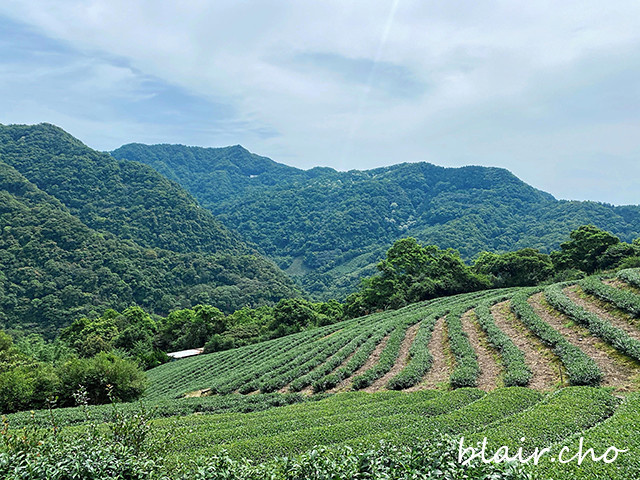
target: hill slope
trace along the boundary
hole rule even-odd
[[[246,305],[269,303],[296,294],[291,281],[275,266],[239,240],[196,203],[187,193],[148,167],[130,162],[119,162],[107,155],[92,151],[50,124],[32,127],[18,126],[0,127],[0,322],[7,326],[26,325],[49,334],[79,316],[101,313],[105,308],[123,309],[134,302],[157,314],[166,314],[173,308],[210,302],[228,312]]]
[[[414,236],[425,243],[457,248],[469,259],[482,250],[503,251],[532,247],[547,251],[558,247],[570,231],[583,224],[592,223],[617,235],[624,240],[630,240],[640,235],[640,207],[619,207],[593,202],[560,201],[526,184],[504,169],[480,167],[445,168],[425,163],[408,163],[366,171],[339,172],[329,168],[316,168],[306,171],[286,166],[253,154],[239,146],[224,148],[204,148],[175,145],[152,145],[130,144],[115,150],[111,155],[148,164],[167,177],[180,183],[223,222],[256,244],[290,274],[297,275],[308,290],[320,297],[341,296],[352,290],[361,276],[372,272],[372,266],[397,238]]]
[[[389,465],[388,473],[378,478],[407,478],[408,464],[389,461],[398,446],[432,445],[432,450],[415,449],[416,469],[433,469],[432,478],[443,476],[443,464],[452,470],[451,478],[461,477],[459,445],[472,446],[486,442],[487,459],[507,445],[511,455],[520,450],[522,459],[540,451],[540,463],[527,462],[531,476],[514,476],[512,467],[505,476],[482,475],[473,467],[468,478],[566,478],[621,479],[638,478],[640,403],[640,269],[628,269],[611,278],[589,277],[572,285],[564,283],[541,287],[482,291],[415,304],[396,311],[383,312],[249,346],[167,363],[149,371],[151,386],[145,401],[147,409],[135,404],[117,405],[118,413],[139,414],[152,422],[142,424],[154,450],[162,443],[160,463],[170,478],[193,478],[196,472],[179,477],[170,469],[192,464],[200,472],[238,472],[237,478],[315,478],[327,471],[326,478],[371,477],[371,465]],[[113,405],[9,414],[8,419],[13,428],[33,425],[48,426],[54,417],[57,427],[70,428],[77,435],[97,423],[113,421]],[[310,452],[304,471],[299,459],[282,461],[282,475],[248,475],[246,460],[272,462],[274,458]],[[574,455],[593,447],[596,457],[609,452],[609,463],[590,459],[576,462]],[[382,458],[372,463],[365,449],[378,448]],[[345,464],[362,466],[356,473],[345,473]],[[215,460],[208,468],[199,464],[204,458]],[[340,444],[351,448],[335,450]]]
[[[31,126],[18,125],[0,126],[0,159],[17,170],[40,189],[55,197],[86,225],[96,230],[110,232],[123,239],[132,239],[142,246],[162,248],[182,252],[201,252],[214,253],[219,251],[245,253],[251,250],[235,235],[217,221],[209,211],[202,209],[186,191],[147,166],[135,162],[115,160],[112,156],[92,150],[58,127],[48,124]]]
[[[640,388],[640,269],[622,270],[616,279],[587,278],[572,285],[567,284],[483,291],[436,299],[399,309],[358,318],[249,346],[162,365],[148,372],[151,384],[148,394],[149,399],[174,398],[204,391],[209,394],[295,392],[315,393],[354,390],[425,390],[444,387],[477,387],[489,391],[504,386],[528,386],[547,392],[566,385],[607,386],[622,392]]]

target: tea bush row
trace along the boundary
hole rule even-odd
[[[565,367],[572,385],[598,385],[602,378],[602,373],[594,361],[581,350],[569,342],[563,335],[541,319],[527,300],[531,295],[539,290],[525,289],[515,294],[510,301],[512,310],[519,319],[544,343],[553,349],[554,353],[558,356]]]
[[[576,304],[568,297],[564,293],[561,286],[553,285],[545,289],[545,296],[550,305],[571,318],[581,325],[587,328],[591,334],[602,339],[621,352],[626,354],[633,358],[640,360],[640,342],[632,338],[624,331],[614,326],[607,320],[595,314],[588,311]]]
[[[524,386],[528,385],[532,377],[532,373],[531,368],[527,365],[524,354],[513,342],[510,337],[503,332],[495,323],[490,308],[494,304],[506,300],[508,297],[495,300],[481,302],[475,309],[476,316],[479,324],[487,336],[489,343],[500,352],[503,364],[505,369],[503,381],[505,386]]]

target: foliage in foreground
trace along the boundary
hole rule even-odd
[[[52,400],[60,406],[74,405],[74,393],[82,386],[88,389],[88,399],[92,404],[109,402],[108,395],[112,395],[120,401],[131,401],[140,397],[147,387],[147,378],[134,362],[120,356],[113,352],[101,352],[92,358],[78,358],[72,357],[53,364],[38,361],[19,352],[13,345],[10,338],[0,331],[0,412],[9,413],[32,408],[46,408]]]
[[[159,456],[161,449],[158,444],[148,444],[147,437],[149,426],[144,409],[133,415],[123,415],[114,407],[113,421],[106,430],[92,426],[80,437],[65,436],[56,430],[46,433],[34,427],[25,428],[20,432],[11,432],[5,421],[0,448],[0,474],[4,480],[64,480],[68,479],[85,480],[120,479],[134,480],[196,480],[251,479],[288,480],[307,478],[425,479],[433,477],[504,480],[531,479],[522,467],[511,464],[484,464],[478,461],[467,466],[458,462],[458,441],[450,436],[440,435],[428,442],[408,448],[381,443],[379,447],[357,452],[349,447],[319,447],[301,455],[280,458],[264,463],[254,463],[248,460],[235,460],[223,453],[180,466],[177,471],[169,472]]]

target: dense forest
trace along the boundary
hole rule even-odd
[[[530,247],[546,253],[556,248],[574,228],[590,223],[613,233],[626,242],[640,236],[640,208],[635,206],[619,207],[593,202],[560,201],[526,184],[504,169],[481,167],[444,168],[426,163],[406,163],[372,170],[341,172],[328,168],[296,169],[253,154],[239,146],[224,148],[204,148],[175,145],[153,145],[129,144],[112,152],[113,157],[145,163],[182,185],[227,226],[243,234],[288,273],[299,279],[308,292],[318,298],[342,298],[356,288],[360,279],[375,272],[375,266],[396,239],[411,236],[426,244],[458,249],[465,260],[471,260],[481,251],[505,252]]]
[[[79,316],[99,316],[107,307],[122,311],[132,305],[139,305],[152,313],[164,315],[177,308],[188,308],[201,303],[214,304],[224,312],[230,313],[242,307],[275,304],[278,300],[298,295],[292,282],[275,266],[225,228],[183,190],[148,167],[133,162],[117,161],[108,155],[93,151],[56,127],[44,124],[35,126],[0,126],[0,322],[9,327],[23,326],[50,336]]]

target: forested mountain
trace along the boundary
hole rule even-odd
[[[39,188],[60,200],[68,209],[84,223],[95,230],[110,232],[123,239],[132,239],[142,246],[163,248],[183,252],[200,252],[213,253],[218,251],[244,253],[249,251],[237,235],[232,233],[218,222],[209,211],[202,209],[184,189],[145,165],[127,161],[117,161],[110,155],[92,150],[59,128],[47,123],[33,126],[11,125],[0,128],[0,160],[12,166]]]
[[[171,179],[180,183],[227,226],[239,232],[256,244],[290,274],[298,276],[308,291],[320,297],[341,296],[351,291],[361,276],[372,272],[372,266],[397,238],[412,236],[426,244],[458,248],[467,260],[483,250],[504,251],[533,247],[545,251],[556,249],[572,230],[581,225],[591,223],[616,234],[623,240],[630,241],[640,234],[640,207],[632,206],[619,207],[595,202],[561,201],[528,185],[505,169],[480,167],[445,168],[426,163],[407,163],[365,171],[338,172],[330,168],[296,169],[253,154],[239,146],[223,148],[204,148],[175,145],[153,145],[129,144],[112,152],[113,157],[146,163]]]
[[[118,161],[106,154],[95,152],[56,127],[44,124],[35,126],[0,126],[0,322],[6,326],[28,325],[46,333],[52,333],[78,316],[100,314],[106,307],[118,309],[137,304],[154,313],[167,314],[171,309],[209,302],[227,313],[246,305],[256,306],[296,295],[292,282],[274,265],[241,241],[178,186],[146,166],[127,161]]]

